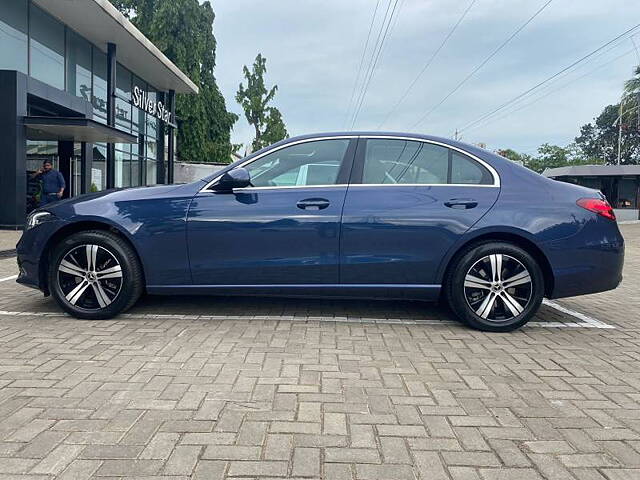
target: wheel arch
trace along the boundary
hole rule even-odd
[[[39,279],[44,291],[45,295],[49,295],[49,291],[48,278],[51,254],[55,246],[63,239],[75,233],[93,230],[98,230],[112,233],[116,235],[127,243],[136,256],[140,266],[143,278],[143,285],[146,285],[145,276],[144,265],[137,249],[127,234],[115,225],[104,222],[92,220],[81,220],[66,225],[59,229],[48,239],[40,258]]]
[[[500,241],[513,244],[523,249],[533,256],[539,264],[543,274],[545,290],[545,296],[549,296],[553,292],[555,280],[551,266],[545,254],[539,246],[533,241],[520,232],[494,231],[479,234],[457,246],[448,256],[441,270],[440,280],[444,284],[453,266],[464,251],[476,245],[493,241]]]

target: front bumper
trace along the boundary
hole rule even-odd
[[[49,292],[47,287],[46,272],[48,257],[47,247],[50,239],[65,223],[63,220],[53,220],[39,225],[24,232],[16,247],[17,251],[17,261],[19,269],[19,274],[16,282],[29,287],[41,290],[47,296]]]

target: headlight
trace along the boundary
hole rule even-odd
[[[43,211],[37,211],[30,214],[27,218],[26,231],[48,221],[50,221],[56,218],[54,215],[49,212]]]

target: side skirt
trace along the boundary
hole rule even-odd
[[[356,298],[379,299],[403,299],[429,301],[438,301],[441,285],[365,284],[310,284],[306,285],[279,284],[275,285],[147,285],[148,294],[163,295],[202,295],[269,296],[320,298]]]

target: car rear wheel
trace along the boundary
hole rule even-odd
[[[512,331],[527,323],[538,310],[544,296],[544,283],[542,271],[534,258],[525,250],[512,244],[500,242],[488,242],[471,247],[458,256],[448,276],[445,286],[445,294],[451,308],[458,317],[472,327],[480,330],[499,332]]]
[[[78,318],[89,319],[109,319],[132,307],[143,292],[142,270],[137,257],[127,242],[113,233],[98,230],[76,233],[62,240],[54,249],[52,253],[48,279],[51,293],[61,307],[70,314]]]

